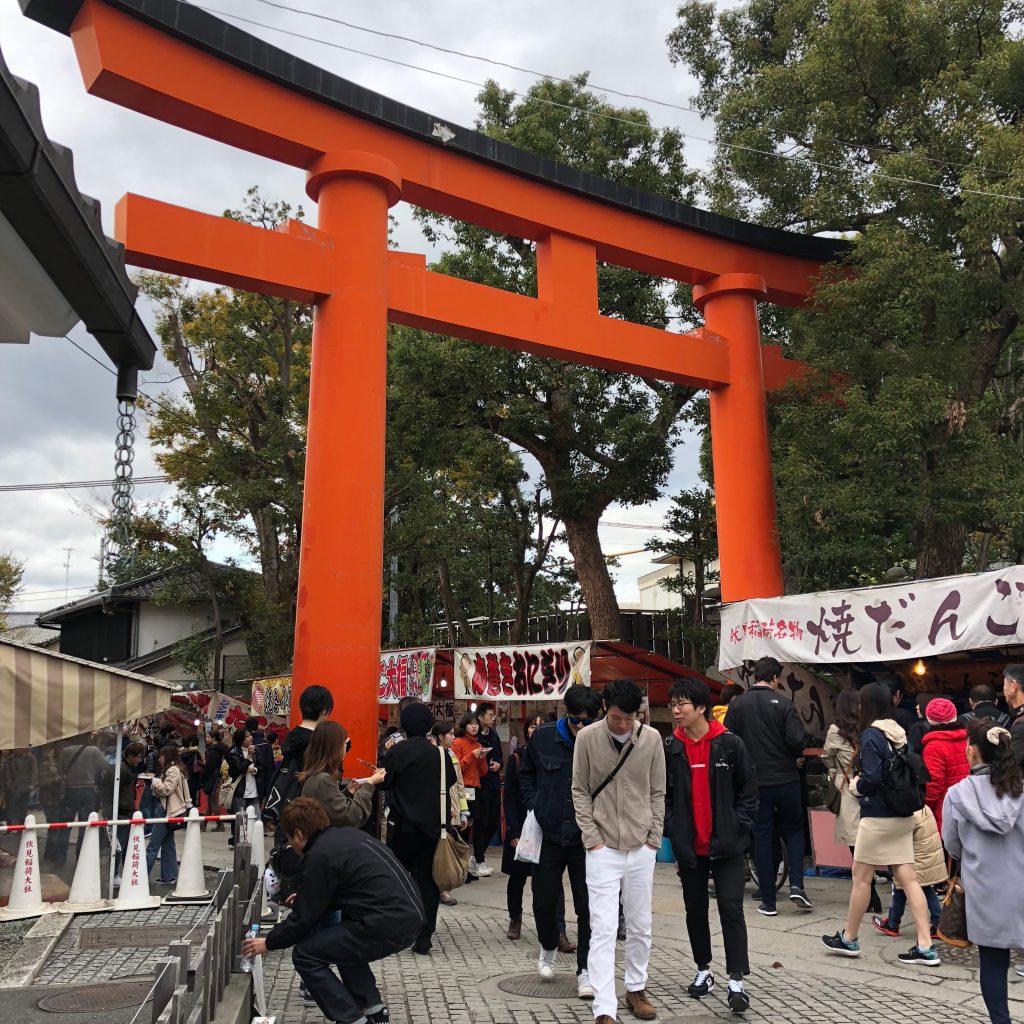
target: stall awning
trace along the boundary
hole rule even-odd
[[[176,685],[152,678],[5,640],[0,640],[0,705],[5,711],[0,717],[0,749],[9,749],[52,742],[125,721],[154,714],[170,707],[172,694],[181,688]]]

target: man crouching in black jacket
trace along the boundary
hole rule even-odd
[[[291,913],[264,938],[245,939],[242,950],[248,957],[293,946],[292,961],[307,990],[327,1020],[339,1024],[387,1024],[388,1014],[369,964],[411,946],[423,924],[424,912],[417,888],[406,871],[387,848],[359,829],[331,826],[320,802],[299,796],[283,810],[279,824],[292,848],[303,857],[297,893]],[[321,919],[330,911],[341,911],[340,924],[317,928]],[[336,965],[340,978],[331,970]]]
[[[707,686],[701,680],[686,678],[675,681],[669,689],[669,705],[675,725],[673,736],[666,740],[666,801],[665,834],[670,837],[683,890],[687,931],[698,973],[687,991],[693,999],[709,995],[714,987],[709,911],[708,879],[712,876],[723,934],[729,982],[728,1005],[733,1012],[742,1013],[749,1007],[749,998],[743,988],[743,977],[749,973],[747,938],[743,908],[745,877],[745,854],[759,799],[754,764],[742,740],[711,717],[712,700]]]

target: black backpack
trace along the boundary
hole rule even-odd
[[[279,824],[281,814],[291,801],[300,795],[303,784],[298,776],[303,764],[296,760],[284,760],[274,775],[266,796],[262,813],[263,820],[276,826]]]
[[[883,777],[882,794],[885,804],[896,816],[909,817],[925,806],[925,786],[930,779],[930,775],[921,756],[911,751],[907,745],[896,747],[889,743],[893,753]]]

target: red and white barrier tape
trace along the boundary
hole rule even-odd
[[[136,819],[114,819],[78,820],[71,822],[38,823],[28,826],[24,824],[0,825],[0,834],[18,832],[29,830],[55,830],[79,828],[161,823],[174,824],[186,824],[191,821],[206,822],[232,822],[236,820],[236,815],[201,815],[195,818],[185,817],[167,817]]]

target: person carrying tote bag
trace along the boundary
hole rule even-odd
[[[180,759],[179,748],[173,744],[169,744],[160,749],[158,761],[161,769],[161,775],[153,779],[152,788],[154,795],[163,802],[163,817],[177,817],[186,815],[191,805],[187,785],[185,768]],[[161,863],[160,882],[166,884],[177,883],[177,863],[174,836],[174,826],[158,822],[153,825],[146,853],[147,872],[151,872],[158,855]]]
[[[447,809],[450,799],[447,782],[447,768],[450,758],[445,750],[439,748],[440,762],[440,832],[434,854],[432,865],[433,878],[440,891],[448,892],[464,884],[468,869],[470,853],[469,846],[454,828],[449,827]]]

